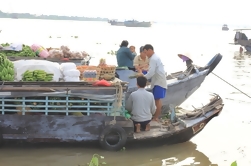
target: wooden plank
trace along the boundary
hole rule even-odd
[[[19,86],[23,86],[27,85],[31,86],[32,85],[36,85],[41,87],[48,86],[53,87],[51,86],[56,87],[54,86],[59,87],[66,86],[64,87],[84,86],[92,86],[92,83],[86,82],[80,81],[82,82],[6,82],[0,81],[0,85],[6,85]],[[122,86],[128,84],[127,82],[121,82]]]
[[[84,59],[71,59],[65,58],[65,59],[49,58],[33,57],[25,57],[11,56],[6,57],[11,61],[24,60],[45,60],[53,62],[67,62],[82,63],[80,62]]]
[[[54,88],[50,87],[31,87],[29,86],[25,87],[27,86],[18,87],[6,86],[2,86],[1,88],[0,86],[0,91],[18,91],[16,90],[21,91],[38,91],[51,90],[49,91],[58,90],[69,90],[67,91],[72,90],[98,90],[96,89],[102,90],[100,89],[112,90],[114,89],[115,91],[115,87],[94,87],[96,86],[88,87],[52,87]],[[127,87],[123,87],[123,90],[127,89],[125,88]]]
[[[38,87],[1,87],[0,92],[5,91],[43,91],[50,92],[54,92],[56,91],[50,88]]]

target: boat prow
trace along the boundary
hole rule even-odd
[[[151,129],[149,132],[135,133],[134,135],[134,139],[138,140],[155,141],[161,141],[165,143],[166,144],[173,144],[180,143],[188,141],[202,130],[211,119],[219,115],[222,110],[224,105],[222,99],[217,95],[215,95],[210,101],[208,104],[203,107],[190,111],[182,109],[179,110],[175,109],[174,112],[175,110],[177,117],[177,121],[175,122],[170,121],[172,120],[163,120],[163,123],[160,124],[160,123],[152,121],[151,124]]]

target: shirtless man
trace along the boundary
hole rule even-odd
[[[142,72],[143,74],[147,74],[148,69],[149,65],[149,61],[147,56],[146,55],[143,51],[144,46],[141,46],[140,49],[140,55],[136,56],[134,59],[134,60],[133,64],[135,68],[137,71],[137,72],[141,73]]]

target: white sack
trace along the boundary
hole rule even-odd
[[[73,69],[69,70],[63,71],[63,75],[66,76],[75,77],[79,77],[80,75],[80,71],[76,69]]]
[[[71,69],[76,69],[76,64],[71,62],[66,62],[68,63],[61,63],[61,67],[62,71],[73,70]]]

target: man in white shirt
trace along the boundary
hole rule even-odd
[[[145,54],[146,54],[149,59],[149,68],[148,72],[145,76],[148,80],[151,79],[151,86],[155,101],[156,107],[157,107],[156,112],[153,118],[153,120],[158,121],[158,119],[161,113],[162,104],[161,99],[164,98],[165,98],[167,87],[166,76],[163,63],[162,62],[160,58],[154,53],[154,49],[152,45],[148,44],[146,44],[143,49]]]
[[[141,127],[144,131],[149,131],[150,129],[150,123],[154,114],[156,110],[156,108],[153,94],[145,90],[145,87],[147,83],[147,79],[143,76],[141,76],[137,78],[137,85],[139,89],[136,91],[130,94],[125,107],[132,115],[131,120],[132,118],[135,128],[135,132],[140,132]]]

